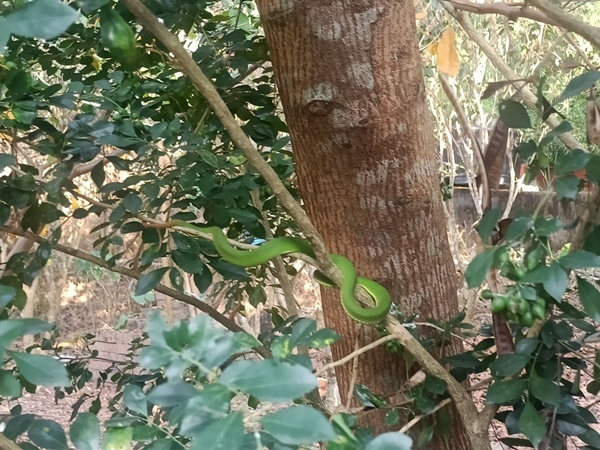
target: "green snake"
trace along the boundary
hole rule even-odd
[[[380,284],[367,278],[357,276],[353,263],[343,256],[335,254],[330,254],[330,258],[342,273],[342,281],[340,289],[341,303],[348,316],[361,323],[378,323],[386,317],[391,306],[391,297],[388,291]],[[230,245],[223,231],[217,227],[202,227],[193,225],[181,220],[172,220],[162,225],[166,228],[180,227],[212,235],[214,245],[220,256],[226,261],[239,266],[246,267],[256,266],[264,264],[278,256],[291,253],[302,253],[314,259],[315,255],[309,242],[303,239],[294,237],[279,237],[269,240],[256,249],[250,250],[239,250]],[[362,286],[373,299],[375,306],[371,308],[366,308],[360,305],[356,299],[354,293],[356,284]],[[315,278],[321,284],[332,286],[331,281],[316,271]],[[156,227],[156,223],[150,226]]]

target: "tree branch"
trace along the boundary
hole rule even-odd
[[[506,16],[511,20],[515,21],[519,18],[524,18],[554,26],[558,26],[558,24],[546,15],[544,12],[528,8],[526,4],[520,3],[477,3],[461,0],[446,0],[452,5],[459,10],[477,14],[496,14]]]
[[[598,49],[600,49],[600,28],[587,24],[580,19],[567,12],[562,8],[553,4],[547,0],[528,0],[528,3],[536,7],[541,11],[559,26],[579,35],[588,41]]]
[[[108,270],[138,280],[141,276],[140,272],[118,265],[111,265],[107,261],[78,249],[72,248],[61,244],[53,243],[33,233],[24,231],[20,229],[6,226],[0,226],[0,231],[19,236],[39,244],[48,244],[55,250],[60,252],[86,261],[95,264]],[[153,289],[156,291],[192,306],[204,312],[216,321],[228,329],[234,332],[245,332],[242,328],[206,303],[190,295],[185,294],[161,284],[159,284]],[[270,353],[264,347],[259,347],[254,349],[264,357],[269,357]]]
[[[547,0],[529,0],[525,3],[477,3],[461,0],[446,0],[459,10],[477,14],[497,14],[505,16],[514,21],[520,18],[524,18],[562,28],[579,35],[591,43],[598,48],[600,48],[600,28],[588,24]],[[530,8],[529,5],[535,6],[538,10]]]
[[[461,11],[457,10],[451,1],[441,0],[440,3],[454,18],[461,26],[470,39],[479,47],[488,58],[495,68],[508,80],[519,80],[523,78],[512,69],[474,27],[470,19]],[[541,117],[541,113],[536,105],[537,101],[537,97],[524,82],[515,81],[515,84],[520,91],[524,102]],[[586,148],[574,138],[571,133],[562,133],[558,137],[568,148],[573,149],[577,148],[581,149]],[[545,122],[553,129],[559,125],[560,121],[551,115]]]

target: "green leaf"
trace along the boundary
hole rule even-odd
[[[532,395],[539,400],[553,406],[558,406],[560,399],[560,388],[551,380],[539,376],[535,376],[530,379],[530,383],[529,385]]]
[[[544,146],[551,142],[555,138],[561,134],[572,131],[572,125],[567,121],[562,121],[561,123],[545,135],[540,141],[540,146]]]
[[[556,261],[553,261],[547,268],[546,276],[543,282],[543,286],[547,293],[560,303],[562,297],[566,291],[568,286],[568,277],[565,271]]]
[[[178,251],[185,253],[191,253],[196,254],[200,252],[200,247],[197,240],[189,236],[175,232],[172,232],[170,235],[177,248]]]
[[[434,434],[434,426],[428,426],[423,429],[419,435],[417,442],[417,446],[420,448],[425,446],[431,442]]]
[[[527,234],[533,226],[534,222],[530,217],[516,217],[510,224],[506,232],[505,240],[510,241],[521,238]]]
[[[521,398],[522,395],[526,388],[526,380],[516,380],[496,381],[488,390],[486,398],[486,404],[498,404],[511,403]]]
[[[147,396],[147,400],[152,403],[164,407],[170,407],[184,403],[196,395],[197,391],[191,384],[180,381],[168,382],[157,386],[150,391]]]
[[[590,160],[592,156],[583,150],[580,149],[576,149],[559,156],[554,167],[555,174],[560,175],[565,174],[584,169]]]
[[[388,403],[381,397],[371,392],[369,388],[363,384],[357,383],[355,386],[354,392],[357,398],[361,405],[374,408],[384,408],[388,406]]]
[[[309,347],[314,349],[327,347],[338,341],[340,337],[335,331],[326,328],[317,331],[312,334],[307,338],[300,341],[295,344],[298,345],[305,345]]]
[[[124,427],[122,428],[114,428],[107,430],[103,437],[102,442],[102,450],[130,450],[130,444],[132,440],[133,436],[133,429],[130,427]]]
[[[548,236],[563,229],[563,225],[561,221],[555,218],[550,218],[548,219],[544,218],[540,218],[535,221],[534,226],[535,231],[538,236]]]
[[[89,412],[85,412],[79,414],[71,426],[70,433],[70,437],[73,444],[77,450],[96,450],[99,448],[100,440],[100,422],[95,414]]]
[[[447,382],[437,377],[432,375],[428,375],[425,380],[423,385],[426,390],[434,394],[440,395],[446,392],[447,386]]]
[[[159,284],[164,275],[169,269],[169,267],[165,267],[153,271],[148,273],[144,275],[139,279],[135,289],[135,295],[139,296],[143,295],[152,290]]]
[[[576,199],[578,194],[581,181],[579,178],[573,175],[568,175],[555,179],[553,187],[559,199],[567,198],[568,199]]]
[[[10,217],[11,211],[11,207],[5,204],[0,202],[0,226],[5,224],[8,220]]]
[[[2,171],[5,167],[13,165],[15,165],[17,162],[16,158],[11,154],[4,153],[0,153],[0,171]]]
[[[179,444],[172,440],[164,438],[159,439],[155,440],[154,441],[144,448],[144,450],[172,450],[172,449],[177,447]]]
[[[59,423],[49,420],[40,419],[35,421],[29,429],[28,435],[32,442],[40,447],[48,449],[68,449],[68,446],[65,433]]]
[[[16,290],[14,287],[10,286],[0,285],[0,308],[4,308],[6,306],[15,298],[16,294]]]
[[[514,150],[520,157],[524,161],[528,160],[534,155],[538,153],[538,148],[536,142],[530,139],[531,140],[520,142]]]
[[[0,320],[0,348],[5,349],[9,347],[15,339],[23,335],[24,325],[21,321],[14,319],[7,319],[3,320]]]
[[[547,432],[546,424],[531,402],[527,401],[521,414],[518,421],[519,429],[531,442],[536,448],[544,438]]]
[[[600,434],[596,431],[594,429],[590,428],[583,434],[578,436],[578,438],[595,449],[596,449],[600,448]]]
[[[142,206],[142,201],[138,195],[134,193],[129,193],[123,198],[122,203],[125,209],[133,214],[137,214],[140,210]]]
[[[502,355],[490,365],[490,370],[495,377],[502,377],[515,375],[521,372],[530,360],[530,356],[525,354],[514,353],[512,354]]]
[[[193,436],[191,450],[236,450],[240,448],[244,440],[245,431],[242,412],[236,411],[223,418],[213,421],[205,427],[199,432]]]
[[[595,286],[582,278],[577,277],[577,282],[580,300],[583,306],[585,313],[593,320],[600,323],[600,293]]]
[[[138,144],[143,143],[144,142],[137,138],[131,138],[115,135],[106,135],[97,139],[96,142],[97,144],[108,145],[123,148],[129,147]]]
[[[468,266],[465,273],[465,277],[468,288],[474,288],[480,286],[485,279],[493,263],[496,247],[485,251],[477,255]]]
[[[500,105],[500,117],[505,124],[510,128],[531,128],[531,120],[525,106],[518,102],[511,100],[505,100]]]
[[[292,327],[292,332],[290,338],[291,346],[304,345],[300,343],[304,343],[317,329],[317,324],[315,320],[310,318],[301,318],[295,322]]]
[[[4,55],[5,50],[7,45],[10,38],[11,31],[9,25],[3,17],[0,17],[0,56]],[[0,167],[0,170],[2,170],[2,167]]]
[[[193,274],[194,283],[198,289],[200,293],[204,293],[211,286],[212,282],[212,273],[205,265],[201,274]]]
[[[337,436],[332,426],[322,413],[308,406],[303,405],[301,406],[293,406],[269,415],[261,419],[264,429],[271,434],[280,442],[286,445],[299,445],[334,440]]]
[[[143,415],[143,416],[147,416],[147,402],[145,394],[141,388],[136,385],[130,384],[126,385],[123,391],[123,401],[125,406],[131,410],[139,413]]]
[[[559,263],[566,269],[582,269],[600,267],[600,257],[591,252],[585,251],[577,251],[579,252],[570,253],[564,256],[559,259]]]
[[[194,274],[199,274],[203,272],[205,266],[198,254],[189,253],[185,253],[175,249],[172,253],[172,257],[174,261],[181,269],[187,273]]]
[[[477,228],[478,233],[484,243],[493,233],[497,223],[502,216],[503,210],[499,208],[495,208],[486,212],[483,216]]]
[[[411,438],[403,434],[395,432],[388,432],[379,435],[368,443],[365,448],[365,450],[411,450],[413,442]]]
[[[223,260],[211,260],[210,265],[220,274],[226,279],[233,280],[240,280],[238,281],[246,280],[249,276],[245,269],[239,266],[235,265]]]
[[[17,398],[21,396],[21,392],[22,388],[17,378],[13,374],[12,372],[5,370],[0,370],[0,396],[4,397],[8,397]]]
[[[565,89],[553,104],[556,105],[571,97],[572,97],[586,90],[591,88],[600,78],[600,72],[596,71],[589,71],[578,76],[572,79],[568,84]]]
[[[97,188],[101,188],[104,183],[105,179],[105,177],[104,164],[97,164],[92,170],[90,175],[91,175],[92,180],[96,186]]]
[[[16,438],[25,433],[36,420],[35,415],[31,414],[23,414],[15,417],[9,420],[3,433],[7,437],[12,440],[16,440]]]
[[[527,355],[531,355],[535,351],[539,344],[538,339],[530,338],[525,338],[518,341],[516,345],[515,352],[520,354]]]
[[[300,365],[293,365],[273,360],[264,360],[262,361],[239,361],[235,362],[225,369],[220,378],[221,383],[233,389],[237,389],[250,394],[262,401],[277,402],[282,402],[295,399],[317,387],[317,380],[310,370]]]
[[[222,385],[217,383],[205,385],[206,386],[185,404],[185,413],[181,422],[180,433],[186,436],[192,436],[203,428],[207,422],[211,421],[217,418],[221,418],[230,412],[230,402],[234,394],[229,389]]]
[[[22,331],[22,335],[26,335],[37,334],[50,331],[54,328],[54,326],[42,320],[33,318],[28,318],[24,319],[13,319],[17,322],[21,323],[23,326]]]
[[[7,23],[10,23],[10,31],[14,34],[26,37],[38,38],[48,40],[52,39],[64,33],[71,24],[80,16],[79,13],[70,7],[58,0],[33,0],[6,17]]]
[[[209,151],[200,148],[199,152],[200,156],[204,161],[210,165],[215,168],[219,168],[219,161],[216,155],[213,153]]]
[[[49,356],[15,352],[10,353],[17,366],[21,374],[26,380],[35,385],[41,386],[64,387],[72,386],[65,368],[61,362]]]
[[[600,256],[600,226],[596,226],[588,233],[585,239],[583,249],[594,253]]]
[[[76,3],[82,7],[82,10],[86,15],[100,8],[106,4],[110,2],[110,0],[80,0]]]

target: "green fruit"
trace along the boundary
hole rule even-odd
[[[519,279],[523,278],[527,272],[527,270],[523,267],[515,266],[513,270],[514,275]]]
[[[525,256],[524,260],[525,266],[529,270],[531,270],[538,266],[545,257],[545,250],[543,246],[539,243],[536,244],[529,250]]]
[[[518,313],[521,315],[523,315],[529,312],[530,310],[530,306],[528,301],[522,298],[521,297],[518,308]]]
[[[498,296],[494,298],[492,302],[491,307],[492,312],[497,313],[505,310],[507,305],[507,298],[502,296]]]
[[[508,250],[506,247],[502,247],[497,250],[495,254],[495,266],[497,267],[501,267],[505,265],[505,264],[509,262],[510,258]]]
[[[486,289],[481,292],[481,298],[488,300],[492,300],[494,298],[494,294],[490,289]]]
[[[100,24],[102,41],[116,59],[120,60],[123,64],[132,68],[138,59],[139,55],[136,46],[135,36],[131,28],[118,12],[110,8],[103,8],[100,15]]]
[[[537,158],[539,167],[542,169],[543,169],[549,166],[550,162],[550,159],[548,155],[544,153],[539,153]]]
[[[510,297],[508,300],[507,308],[511,313],[516,314],[519,312],[520,304],[520,298],[516,297]]]
[[[545,299],[541,297],[537,297],[534,304],[539,305],[545,308],[546,306],[546,301]]]
[[[521,320],[520,320],[523,325],[527,327],[531,327],[533,325],[534,319],[531,312],[527,312],[520,317]]]
[[[532,316],[536,319],[544,320],[545,319],[546,311],[545,305],[543,306],[536,303],[531,308],[531,312]]]

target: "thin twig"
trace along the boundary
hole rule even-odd
[[[351,353],[340,359],[324,366],[316,372],[316,375],[319,376],[333,368],[343,365],[356,358],[360,355],[365,353],[377,347],[382,344],[396,339],[396,337],[392,335],[387,335],[367,345],[357,349]]]
[[[428,416],[433,414],[448,404],[452,401],[450,398],[446,398],[436,405],[429,413],[417,416],[410,421],[404,426],[399,430],[399,433],[405,433],[411,428],[424,418]]]
[[[353,363],[352,374],[347,395],[347,401],[345,407],[347,411],[350,407],[350,405],[354,396],[353,394],[358,374],[358,355],[352,358],[354,359]],[[359,336],[360,335],[356,334],[355,341],[355,353],[358,349],[359,345]]]

